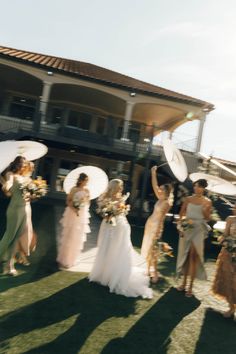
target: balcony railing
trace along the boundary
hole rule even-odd
[[[116,129],[106,129],[105,134],[99,134],[95,132],[86,130],[71,126],[62,126],[58,123],[56,124],[40,123],[39,130],[35,130],[34,122],[13,117],[0,115],[0,133],[4,134],[13,133],[17,134],[21,131],[28,132],[42,133],[41,134],[56,137],[60,140],[60,137],[66,138],[92,144],[107,146],[108,150],[111,147],[120,151],[129,152],[135,155],[139,155],[140,158],[145,157],[149,154],[159,160],[166,161],[163,153],[163,149],[161,145],[154,145],[151,143],[152,139],[151,133],[153,128],[144,124],[140,124],[140,131],[137,130],[137,123],[131,123],[127,139],[122,139],[122,131],[120,127],[116,127]],[[191,148],[194,144],[193,140],[190,145],[186,142],[180,142],[176,145],[181,149],[182,148],[185,157],[191,166],[190,170],[193,171],[196,169],[196,161],[193,161],[192,157]]]

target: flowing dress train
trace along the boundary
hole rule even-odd
[[[80,208],[78,214],[71,208],[67,206],[60,222],[62,226],[62,230],[57,239],[57,245],[58,249],[57,262],[63,267],[68,269],[72,267],[77,264],[79,255],[83,249],[84,243],[87,239],[87,233],[90,233],[89,220],[90,216],[89,209],[89,202],[88,195],[87,191],[79,191],[74,194],[78,199],[84,200],[83,207]]]
[[[141,267],[134,267],[133,264],[136,251],[133,249],[130,237],[131,229],[129,223],[124,215],[116,216],[116,225],[114,226],[108,223],[104,219],[101,224],[98,237],[98,250],[93,267],[88,280],[96,282],[109,287],[110,291],[128,297],[136,297],[141,296],[144,298],[152,298],[152,291],[149,287],[149,277],[145,275],[145,269]]]

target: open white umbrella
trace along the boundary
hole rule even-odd
[[[17,152],[17,148],[14,141],[2,141],[4,142],[0,142],[0,173],[2,173],[11,162],[15,159],[18,154]]]
[[[15,141],[16,146],[17,150],[17,155],[19,155],[24,156],[27,160],[32,161],[40,158],[45,155],[48,151],[48,150],[47,146],[41,143],[28,140],[30,141]]]
[[[179,149],[174,145],[170,139],[165,139],[163,143],[163,146],[164,152],[167,162],[157,167],[159,167],[168,164],[170,168],[175,176],[180,182],[184,182],[188,175],[188,171],[187,168],[186,163]]]
[[[65,192],[68,194],[70,192],[71,188],[75,186],[78,178],[81,173],[85,173],[88,176],[89,180],[87,186],[90,192],[90,198],[93,199],[97,198],[100,195],[105,191],[108,185],[108,178],[105,172],[101,169],[97,167],[91,166],[83,166],[75,169],[70,172],[69,173],[66,177],[64,181],[63,187]]]
[[[218,231],[223,232],[224,232],[226,224],[226,222],[224,221],[218,221],[214,224],[213,228]]]
[[[207,180],[208,185],[206,189],[215,193],[226,195],[232,195],[230,196],[236,195],[236,186],[232,184],[232,183],[217,176],[212,175],[203,173],[193,173],[188,177],[194,182],[200,179],[203,179]]]

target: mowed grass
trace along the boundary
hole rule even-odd
[[[204,354],[235,354],[236,336],[236,326],[234,321],[225,319],[218,313],[209,309],[212,299],[209,294],[209,282],[197,283],[197,297],[188,298],[174,289],[175,283],[174,279],[175,259],[171,258],[164,260],[160,263],[160,271],[164,276],[154,288],[154,298],[150,300],[128,298],[109,293],[109,289],[87,281],[87,274],[58,271],[56,266],[55,223],[54,209],[52,204],[33,203],[33,216],[34,226],[38,235],[38,244],[37,251],[31,256],[31,265],[27,267],[19,267],[19,276],[12,278],[0,275],[0,354],[45,354],[49,353],[62,354],[95,354],[99,353],[108,354],[125,353],[160,354],[164,353],[175,354],[191,353]],[[132,241],[136,248],[140,247],[143,228],[132,228]],[[165,238],[176,246],[176,236],[174,228],[170,225],[166,228]],[[1,234],[4,229],[4,215],[6,203],[2,202],[1,207]],[[213,267],[214,260],[208,261],[209,269]],[[221,302],[213,302],[220,308]]]

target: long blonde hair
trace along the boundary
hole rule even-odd
[[[111,180],[110,180],[106,191],[99,197],[99,201],[101,201],[105,199],[113,198],[119,193],[117,192],[121,192],[121,187],[123,187],[123,181],[119,179],[113,179]]]

